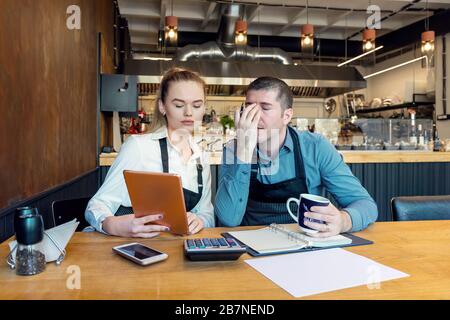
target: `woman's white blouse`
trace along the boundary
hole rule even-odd
[[[131,203],[123,174],[124,170],[144,171],[153,172],[163,172],[159,139],[167,136],[167,128],[162,128],[153,133],[142,135],[133,135],[129,137],[123,145],[116,159],[110,169],[103,184],[94,196],[89,202],[85,212],[85,219],[97,230],[103,233],[102,224],[106,217],[113,216],[120,206],[130,207]],[[194,192],[198,193],[197,170],[197,159],[199,159],[203,166],[203,193],[199,202],[191,212],[194,213],[203,220],[205,227],[214,227],[214,211],[211,202],[211,178],[210,167],[203,159],[201,149],[190,139],[189,143],[193,152],[187,164],[182,163],[181,153],[171,144],[168,138],[168,144],[169,172],[181,175],[182,187]]]

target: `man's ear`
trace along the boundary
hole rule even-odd
[[[166,113],[165,107],[160,98],[158,101],[158,108],[161,114],[165,115]]]
[[[287,125],[291,122],[293,115],[293,108],[288,108],[284,111],[283,116],[283,122],[286,126]]]

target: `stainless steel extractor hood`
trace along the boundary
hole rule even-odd
[[[182,67],[198,72],[205,80],[208,87],[208,95],[244,95],[246,87],[255,79],[262,76],[271,76],[284,80],[292,89],[295,96],[300,97],[320,97],[325,98],[364,88],[366,88],[366,82],[356,68],[350,67],[339,68],[334,66],[308,65],[295,65],[288,53],[278,48],[258,48],[247,46],[243,47],[234,45],[234,23],[242,14],[243,6],[236,4],[223,5],[220,25],[216,42],[209,42],[198,45],[189,45],[179,49],[174,60],[170,61],[154,61],[140,58],[136,55],[134,60],[125,61],[125,73],[131,75],[139,75],[138,82],[148,84],[156,84],[148,87],[155,89],[165,71],[172,67]]]
[[[348,67],[340,68],[332,66],[302,65],[287,65],[271,63],[214,61],[161,61],[139,60],[129,60],[125,66],[125,74],[138,75],[138,83],[156,84],[160,83],[162,76],[166,70],[175,66],[189,69],[198,72],[203,78],[208,86],[209,94],[216,95],[242,95],[246,86],[258,77],[265,76],[277,77],[285,81],[292,89],[295,96],[300,97],[330,97],[366,87],[366,82],[356,68]],[[157,90],[157,85],[151,87]]]

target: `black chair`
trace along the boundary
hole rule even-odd
[[[83,198],[55,201],[52,204],[52,210],[54,222],[54,225],[57,226],[72,220],[76,218],[80,223],[76,230],[77,232],[82,231],[86,227],[90,225],[85,219],[84,213],[88,203],[91,198],[89,197],[87,198]]]
[[[405,221],[428,220],[450,220],[450,195],[445,195],[441,196],[423,196],[401,197],[395,197],[391,199],[391,207],[393,215],[395,221]]]

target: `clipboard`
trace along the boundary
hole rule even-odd
[[[349,233],[345,233],[341,235],[345,236],[353,241],[349,244],[336,246],[320,247],[310,247],[304,248],[297,250],[282,251],[265,253],[261,253],[254,250],[250,247],[246,245],[228,233],[228,232],[220,234],[226,238],[231,238],[238,242],[242,246],[246,248],[248,254],[254,257],[258,257],[276,255],[281,254],[296,253],[313,251],[320,250],[335,248],[340,248],[357,246],[370,245],[374,243],[373,241],[359,237]]]

